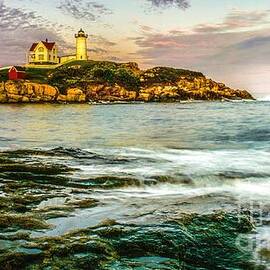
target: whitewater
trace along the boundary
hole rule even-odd
[[[32,232],[32,237],[60,236],[75,230],[96,226],[105,220],[113,220],[125,224],[135,224],[139,226],[161,223],[182,214],[196,213],[200,215],[210,214],[217,211],[234,212],[245,210],[254,213],[253,221],[256,227],[249,235],[250,245],[244,247],[254,254],[254,260],[270,268],[270,260],[261,256],[260,250],[270,248],[270,196],[270,103],[265,100],[259,101],[233,103],[229,102],[219,102],[155,104],[83,105],[8,105],[0,107],[0,149],[7,152],[26,151],[11,157],[24,162],[46,164],[58,164],[75,169],[69,175],[69,182],[61,192],[55,191],[55,195],[45,199],[36,206],[39,211],[67,203],[64,194],[71,194],[69,198],[91,198],[103,203],[91,208],[76,208],[71,215],[51,217],[47,222],[53,226],[51,229]],[[74,191],[73,188],[90,188],[87,192]]]

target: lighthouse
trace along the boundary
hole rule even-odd
[[[87,40],[88,36],[81,28],[80,30],[76,35],[75,33],[76,43],[76,59],[79,60],[88,60],[87,45]]]

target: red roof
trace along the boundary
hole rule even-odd
[[[38,44],[39,43],[33,43],[30,49],[30,51],[34,51],[36,47]]]
[[[52,50],[55,44],[55,42],[40,41],[45,45],[45,46],[48,50]],[[39,43],[33,43],[30,49],[30,51],[34,51],[38,44]]]
[[[13,71],[14,69],[18,72],[26,72],[25,67],[19,66],[12,66],[9,70],[10,73],[12,69]]]

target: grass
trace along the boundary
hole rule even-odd
[[[188,78],[203,77],[203,73],[186,70],[164,67],[157,67],[144,72],[131,65],[123,63],[118,63],[107,61],[95,61],[91,60],[87,61],[76,60],[62,65],[56,68],[35,68],[31,67],[26,69],[27,79],[36,83],[44,83],[49,84],[58,88],[62,94],[66,94],[66,90],[71,87],[79,88],[83,90],[87,88],[89,84],[104,84],[113,85],[117,84],[129,90],[139,91],[142,86],[160,83],[170,83],[175,84],[181,75]],[[5,81],[9,78],[7,77],[8,70],[0,70],[0,81]]]
[[[70,87],[79,87],[77,88],[85,89],[89,84],[94,83],[110,84],[111,85],[117,84],[130,90],[139,90],[140,84],[140,80],[138,75],[131,69],[122,64],[112,62],[102,61],[73,61],[57,68],[51,71],[48,76],[49,78],[48,82],[52,85],[58,87],[61,93],[65,93],[65,90]]]
[[[51,71],[52,73],[53,68],[45,68],[47,69],[41,68],[27,68],[26,71],[27,75],[27,79],[31,80],[31,81],[39,83],[48,83],[48,75]]]
[[[0,70],[0,81],[7,81],[8,79],[8,70],[10,69],[2,69],[4,70]]]
[[[53,69],[34,68],[27,68],[26,71],[27,75],[27,79],[37,83],[48,83],[48,73],[52,71]],[[10,69],[3,69],[5,70],[0,70],[0,81],[7,81],[8,79],[8,70]]]
[[[158,83],[174,83],[182,76],[188,78],[204,77],[204,75],[200,72],[193,71],[182,69],[178,69],[167,67],[156,67],[146,71],[143,75],[144,83],[146,85]]]

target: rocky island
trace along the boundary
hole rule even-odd
[[[205,77],[202,73],[183,69],[177,69],[165,67],[157,67],[146,70],[140,70],[136,63],[120,63],[96,61],[74,61],[56,68],[50,69],[26,68],[27,79],[23,80],[8,80],[7,75],[7,70],[0,72],[0,103],[75,103],[98,102],[133,102],[137,101],[148,102],[174,102],[188,100],[208,100],[206,101],[220,100],[253,99],[252,95],[244,90],[235,90],[228,87],[222,83],[218,83]]]

